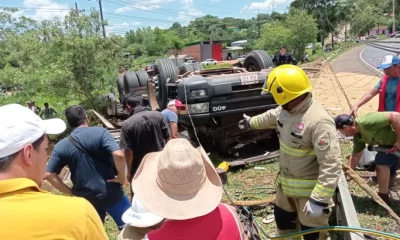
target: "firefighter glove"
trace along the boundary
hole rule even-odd
[[[324,208],[324,207],[314,204],[313,202],[307,201],[303,210],[303,211],[306,217],[307,216],[314,217],[318,217],[322,215]]]
[[[245,119],[240,120],[238,125],[240,129],[251,129],[250,125],[250,121],[251,117],[250,117],[245,114],[243,114],[243,118]]]

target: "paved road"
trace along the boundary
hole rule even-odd
[[[363,45],[365,46],[356,47],[342,54],[334,60],[333,59],[332,66],[336,73],[346,72],[357,73],[374,76],[381,76],[382,72],[376,68],[381,62],[385,55],[394,54],[390,52],[376,48]],[[397,43],[379,43],[379,44],[390,47],[400,48],[400,39]],[[388,41],[396,41],[398,40],[393,38]]]
[[[332,65],[333,70],[337,73],[349,72],[354,73],[360,73],[370,75],[374,75],[374,72],[370,72],[372,71],[361,61],[360,62],[359,56],[362,50],[364,50],[365,46],[360,46],[349,50],[340,55],[332,61],[331,65]]]
[[[365,61],[364,64],[367,64],[376,68],[381,62],[383,57],[386,55],[395,54],[395,53],[390,52],[376,48],[368,46],[366,46],[360,53],[360,57]],[[383,45],[389,47],[400,48],[400,40],[393,38],[387,41],[398,41],[398,43],[380,43],[378,44]]]

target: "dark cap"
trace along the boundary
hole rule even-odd
[[[354,118],[350,115],[346,114],[342,114],[335,117],[334,118],[335,124],[337,129],[343,129],[343,126],[349,126],[354,124]]]

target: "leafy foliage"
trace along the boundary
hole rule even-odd
[[[317,41],[317,33],[325,35],[337,28],[339,23],[354,19],[354,31],[362,29],[365,24],[370,22],[371,16],[376,16],[378,3],[369,8],[367,4],[375,0],[294,0],[290,12],[282,14],[275,12],[271,14],[261,13],[250,19],[245,19],[230,17],[220,18],[210,15],[197,18],[184,26],[177,22],[173,23],[169,29],[151,28],[150,27],[127,31],[124,36],[113,35],[103,38],[101,33],[102,25],[98,12],[92,9],[89,14],[79,14],[72,9],[65,18],[39,22],[25,17],[14,17],[18,9],[8,8],[0,8],[0,87],[9,86],[20,86],[24,90],[12,91],[10,96],[0,96],[0,104],[31,99],[38,97],[55,101],[52,105],[82,102],[88,104],[98,105],[104,95],[114,88],[118,67],[123,66],[131,70],[136,70],[154,62],[158,58],[171,54],[175,55],[187,44],[204,40],[222,40],[224,47],[229,46],[232,41],[249,40],[243,48],[247,51],[258,48],[272,53],[284,46],[298,58],[303,54],[306,44]],[[382,19],[383,24],[390,23]],[[362,10],[355,13],[354,9]]]
[[[256,47],[261,49],[265,49],[270,52],[276,51],[281,47],[286,47],[296,58],[300,59],[304,52],[304,50],[307,44],[314,41],[316,36],[318,32],[316,20],[304,10],[293,9],[291,9],[289,14],[284,22],[276,21],[265,25],[261,36],[257,43]]]

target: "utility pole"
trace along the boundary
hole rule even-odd
[[[79,9],[78,6],[77,2],[75,2],[75,9],[78,15],[80,14],[78,13],[81,13],[85,12],[85,9]]]
[[[392,15],[393,15],[392,18],[393,16],[392,20],[393,22],[392,29],[392,33],[396,32],[395,31],[395,23],[396,25],[395,18],[395,0],[392,0],[393,7],[392,12],[393,10]]]
[[[271,13],[272,13],[276,11],[275,6],[276,8],[276,4],[275,0],[272,0],[271,3]]]
[[[258,22],[258,38],[260,38],[260,26],[261,28],[260,23],[259,8],[258,10],[258,16],[257,14]]]
[[[100,15],[102,23],[102,27],[103,37],[106,38],[106,34],[105,30],[104,21],[103,15],[102,4],[101,0],[98,0],[100,12]]]

